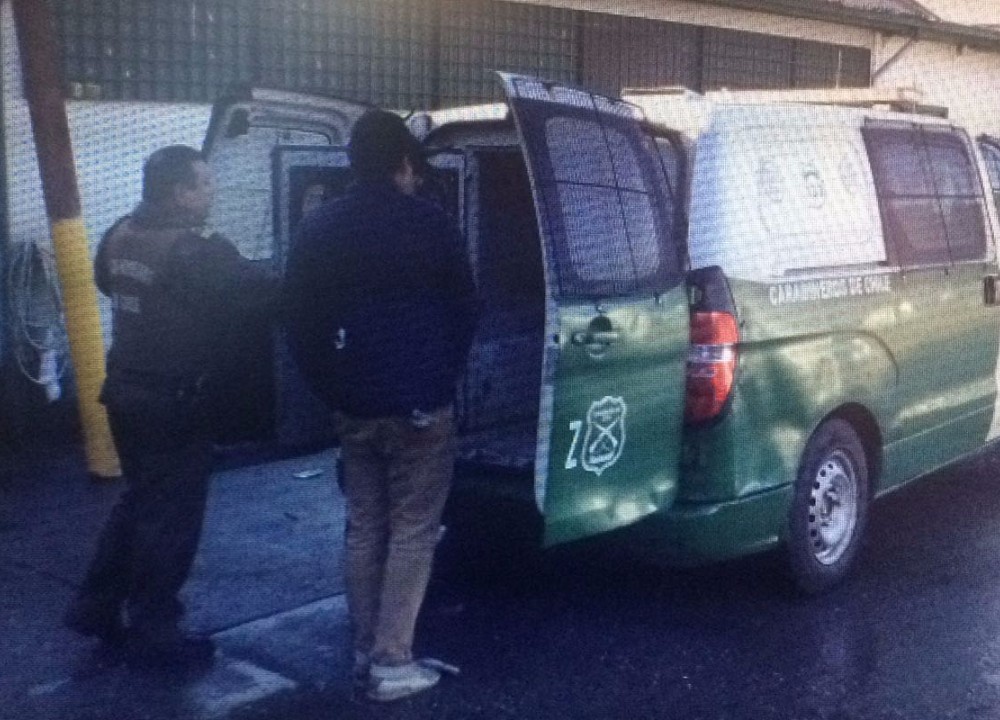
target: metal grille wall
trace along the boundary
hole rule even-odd
[[[59,22],[69,97],[209,102],[235,83],[252,83],[279,88],[322,92],[397,108],[437,107],[499,98],[493,70],[522,72],[615,94],[626,86],[683,85],[696,90],[869,85],[870,54],[867,49],[788,39],[768,35],[494,0],[52,0]]]
[[[259,0],[259,70],[253,74],[261,85],[286,89],[318,91],[392,107],[426,107],[432,103],[432,66],[435,28],[433,3],[426,0],[369,0],[365,2],[333,2],[326,0]]]
[[[205,100],[215,96],[219,88],[251,79],[252,5],[238,0],[199,0],[195,2],[175,2],[160,0],[55,0],[54,5],[58,19],[69,96],[77,98],[184,100]]]
[[[439,98],[443,106],[500,98],[500,88],[493,74],[493,70],[504,70],[531,74],[566,83],[578,83],[579,27],[579,13],[571,10],[488,0],[445,0],[441,3],[440,72]]]
[[[587,86],[599,92],[617,94],[625,87],[646,87],[678,85],[694,89],[701,87],[699,60],[700,29],[696,26],[585,12],[583,22],[584,34],[582,75]]]
[[[703,58],[703,73],[700,86],[703,91],[722,89],[778,89],[798,87],[867,87],[870,83],[870,52],[865,49],[811,42],[747,32],[706,27],[704,31]]]

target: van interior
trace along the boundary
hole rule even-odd
[[[464,211],[461,223],[479,293],[479,320],[466,371],[460,381],[456,406],[459,431],[459,475],[463,481],[485,481],[504,484],[504,493],[532,503],[545,329],[545,284],[542,254],[534,203],[524,159],[511,124],[505,124],[483,143],[481,133],[454,133],[433,147],[462,150],[465,166]],[[331,441],[327,416],[293,368],[283,342],[278,341],[275,356],[278,439],[282,444],[312,448]],[[292,239],[309,194],[322,185],[327,198],[342,194],[350,184],[350,172],[344,167],[298,167],[290,168],[287,194],[289,229],[278,233]],[[422,191],[458,220],[461,173],[454,168],[438,169]]]
[[[541,249],[532,195],[522,154],[518,149],[482,149],[468,155],[473,181],[467,199],[466,229],[479,290],[480,314],[478,329],[462,383],[459,400],[462,457],[473,462],[522,471],[533,471],[536,449],[545,317],[545,294]]]

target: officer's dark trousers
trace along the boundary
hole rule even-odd
[[[190,411],[158,406],[144,410],[141,405],[120,409],[109,403],[108,412],[112,432],[127,486],[102,530],[95,555],[80,593],[83,601],[117,612],[125,604],[132,627],[152,633],[173,628],[184,610],[177,595],[188,576],[200,538],[212,461],[212,446]]]

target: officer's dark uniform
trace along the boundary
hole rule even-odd
[[[206,402],[213,382],[213,369],[228,350],[225,336],[248,313],[265,312],[275,302],[276,282],[240,254],[230,242],[218,235],[206,237],[175,211],[143,204],[111,228],[101,241],[94,269],[97,286],[113,302],[113,337],[101,401],[106,405],[113,435],[128,486],[109,518],[75,605],[108,625],[92,633],[110,640],[121,626],[120,611],[126,604],[134,637],[170,637],[184,609],[176,596],[187,577],[199,540],[212,461],[212,447]]]

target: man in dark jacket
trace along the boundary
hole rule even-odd
[[[143,200],[133,213],[119,220],[99,242],[94,276],[99,289],[113,301],[113,334],[102,395],[127,486],[104,527],[84,582],[64,621],[68,627],[112,645],[123,645],[132,659],[155,665],[189,665],[210,660],[214,649],[210,639],[186,634],[177,627],[184,610],[177,596],[188,575],[198,545],[212,463],[212,449],[207,402],[219,363],[229,351],[223,339],[236,319],[267,312],[276,304],[277,286],[269,275],[241,256],[232,243],[218,235],[201,234],[213,201],[214,187],[210,171],[200,152],[185,146],[170,146],[152,153],[143,167]],[[128,626],[123,622],[122,611],[127,610]]]
[[[413,661],[412,648],[415,622],[425,594],[443,507],[450,487],[455,449],[453,406],[457,380],[464,366],[475,324],[474,287],[461,236],[440,207],[417,196],[423,162],[421,148],[397,115],[373,110],[357,121],[348,150],[357,183],[342,199],[322,205],[304,218],[289,258],[285,284],[290,345],[299,367],[316,392],[334,409],[341,446],[348,511],[346,576],[348,605],[353,628],[356,680],[367,682],[369,698],[392,701],[436,684],[438,673]]]

